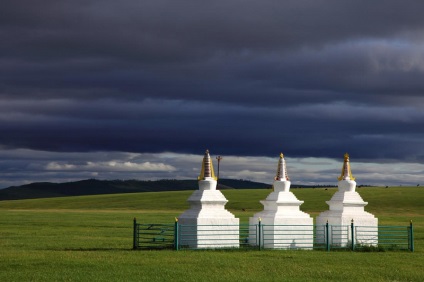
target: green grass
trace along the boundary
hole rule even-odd
[[[412,218],[414,222],[416,252],[391,252],[377,253],[306,251],[155,251],[132,251],[132,220],[135,216],[141,223],[172,223],[176,217],[188,207],[186,200],[193,191],[124,194],[11,201],[0,201],[0,281],[218,281],[342,281],[422,281],[424,257],[424,190],[420,188],[403,188],[361,188],[357,190],[368,204],[365,209],[378,217],[381,225],[407,225]],[[271,190],[228,190],[223,192],[229,201],[226,207],[244,222],[262,207],[259,201],[265,198]],[[325,203],[337,189],[291,189],[304,202],[301,209],[315,216],[329,207]]]

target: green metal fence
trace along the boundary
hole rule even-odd
[[[133,249],[204,249],[237,248],[270,249],[319,249],[328,251],[340,249],[361,250],[367,249],[392,250],[405,250],[414,251],[413,222],[408,226],[355,226],[353,222],[349,225],[294,225],[276,225],[254,224],[226,225],[195,225],[181,224],[176,220],[174,224],[140,224],[134,218],[133,231]]]
[[[354,226],[355,230],[354,235],[356,239],[358,236],[363,238],[363,240],[356,240],[356,244],[352,246],[352,249],[360,249],[367,248],[371,246],[382,248],[389,250],[407,250],[414,251],[413,226],[411,221],[410,226],[378,226],[378,229],[367,226]]]
[[[136,222],[136,219],[134,219],[133,230],[133,249],[175,249],[175,229],[178,224],[141,224]]]

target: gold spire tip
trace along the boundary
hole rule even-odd
[[[209,150],[207,149],[203,158],[202,163],[201,172],[198,178],[198,180],[203,180],[207,177],[211,177],[216,180],[216,179],[213,168],[212,161],[210,157]]]
[[[345,153],[344,156],[344,160],[341,174],[338,178],[339,182],[341,180],[355,180],[355,179],[352,174],[351,171],[349,158],[349,154],[347,153]]]

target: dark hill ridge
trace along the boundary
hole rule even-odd
[[[198,189],[198,185],[197,180],[160,180],[152,181],[130,180],[103,180],[90,179],[73,182],[59,183],[41,182],[18,186],[14,186],[0,190],[0,200],[12,200],[57,197],[86,195],[109,194],[123,193],[146,192],[173,191],[188,190],[193,190]],[[271,185],[263,183],[244,180],[220,179],[218,189],[247,189],[270,188]]]

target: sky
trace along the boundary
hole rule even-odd
[[[353,173],[359,185],[424,185],[424,32],[423,1],[371,1],[309,0],[283,1],[219,0],[215,1],[167,0],[144,1],[136,0],[113,1],[109,0],[1,0],[0,10],[0,188],[40,181],[63,182],[90,178],[103,179],[197,179],[204,150],[209,149],[213,159],[221,154],[220,177],[242,179],[272,183],[280,152],[286,156],[289,175],[293,183],[318,185],[337,184],[345,152],[349,153]]]

